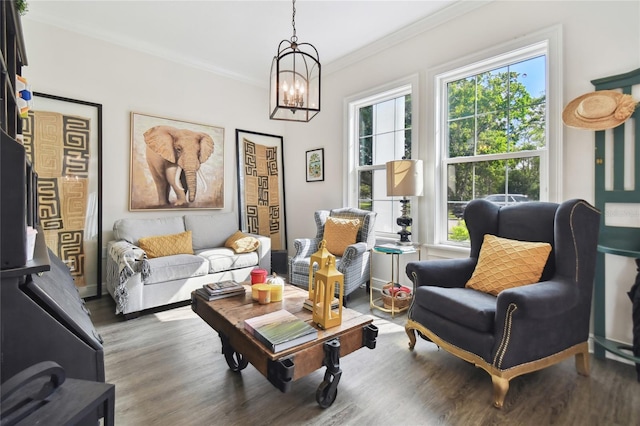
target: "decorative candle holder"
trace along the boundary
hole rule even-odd
[[[314,265],[317,265],[318,269],[322,268],[325,264],[327,259],[331,255],[326,248],[326,241],[323,239],[319,244],[318,251],[310,256],[309,266],[308,285],[309,298],[312,302],[314,299],[314,276],[316,272],[314,269]]]
[[[335,266],[335,256],[329,254],[324,266],[315,273],[315,289],[313,302],[313,320],[320,328],[325,329],[340,325],[342,318],[342,304],[344,292],[344,275],[337,270]],[[338,289],[338,305],[336,309],[332,309],[332,303],[335,296],[336,289]]]

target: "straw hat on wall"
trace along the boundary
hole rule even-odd
[[[601,90],[580,96],[570,102],[565,108],[563,112],[563,121],[568,126],[582,129],[595,130],[603,130],[616,127],[624,122],[633,114],[636,104],[630,95],[624,94],[611,90]]]

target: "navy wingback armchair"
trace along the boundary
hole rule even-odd
[[[487,371],[491,376],[493,384],[493,405],[501,409],[509,386],[509,380],[520,375],[541,369],[574,355],[578,373],[589,376],[588,341],[592,292],[600,217],[600,212],[584,200],[570,200],[559,204],[543,202],[531,202],[501,207],[488,201],[479,199],[470,202],[463,213],[471,242],[470,258],[408,262],[406,272],[415,285],[414,298],[410,307],[406,329],[410,341],[409,346],[412,351],[416,343],[416,333],[449,352]],[[504,290],[496,296],[464,287],[475,270],[485,233],[513,240],[550,243],[551,251],[539,282]]]

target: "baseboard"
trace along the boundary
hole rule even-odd
[[[77,287],[81,298],[85,298],[94,297],[97,295],[97,285],[95,284],[91,284],[93,285],[89,285],[82,287]],[[104,296],[108,294],[105,283],[102,283],[102,291],[101,296]]]
[[[623,363],[630,365],[636,365],[631,360],[621,357],[609,351],[605,351],[605,358],[614,360]],[[594,337],[593,333],[590,333],[589,338],[588,344],[589,348],[589,352],[593,354],[594,352]],[[608,338],[610,340],[620,344],[632,346],[632,342],[624,342],[617,340]]]
[[[380,291],[382,289],[383,285],[387,284],[390,281],[386,280],[383,280],[375,277],[370,280],[370,288]]]

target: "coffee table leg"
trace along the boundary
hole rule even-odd
[[[230,343],[228,337],[221,333],[218,333],[220,337],[222,344],[222,352],[229,367],[233,372],[238,372],[245,368],[248,364],[248,362],[241,353],[236,352]]]
[[[267,371],[267,379],[277,388],[283,393],[288,392],[291,388],[294,374],[295,366],[291,358],[286,358],[276,361],[268,360]]]
[[[326,366],[326,369],[323,382],[319,386],[316,393],[316,399],[321,408],[327,408],[333,404],[337,396],[337,388],[342,372],[339,365],[340,347],[339,339],[337,338],[324,343],[324,348],[325,356],[322,364]]]
[[[372,324],[367,324],[363,329],[363,345],[370,349],[375,349],[377,342],[378,331],[378,327]]]

